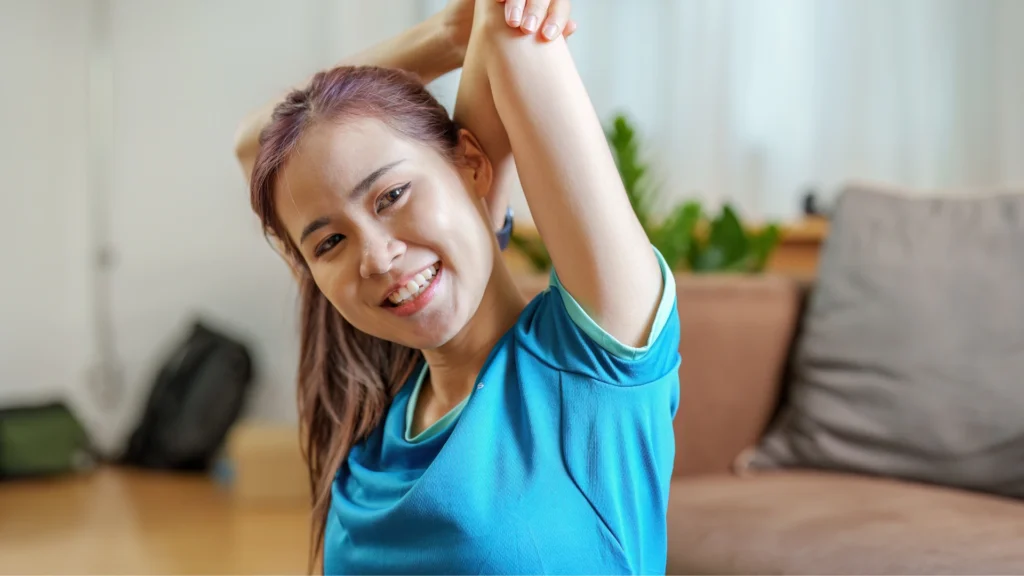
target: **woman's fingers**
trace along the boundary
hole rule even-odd
[[[526,6],[526,0],[505,0],[505,18],[508,25],[518,28],[522,25],[524,10]]]
[[[551,40],[562,34],[568,37],[578,28],[576,22],[570,19],[571,5],[571,0],[495,0],[505,4],[505,19],[508,25],[521,29],[525,32],[531,34],[539,31],[546,39]]]
[[[542,29],[542,34],[546,39],[551,40],[555,38],[565,30],[569,21],[570,7],[570,0],[552,0],[549,8],[547,11],[547,17]]]
[[[524,31],[528,33],[535,33],[541,29],[542,24],[548,14],[548,9],[550,4],[550,0],[527,0],[523,15],[522,25],[521,26]]]

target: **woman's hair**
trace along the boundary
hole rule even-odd
[[[302,451],[309,470],[312,501],[312,538],[310,552],[310,570],[322,554],[332,481],[352,446],[367,436],[381,420],[396,393],[421,357],[421,352],[360,332],[341,316],[317,286],[305,262],[279,220],[274,203],[278,173],[304,134],[317,123],[374,117],[406,137],[431,146],[452,162],[457,159],[458,128],[445,109],[415,76],[398,70],[349,65],[316,74],[306,88],[292,92],[275,108],[271,122],[260,134],[260,144],[251,179],[251,203],[267,234],[275,237],[299,280],[301,301],[300,360],[298,370],[298,405]]]

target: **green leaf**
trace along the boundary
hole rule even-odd
[[[735,211],[730,205],[726,204],[723,208],[721,213],[711,224],[708,239],[708,250],[713,248],[716,255],[712,260],[721,267],[740,260],[746,255],[748,248],[748,240],[747,235]]]
[[[749,240],[752,272],[758,272],[763,271],[771,255],[779,243],[781,235],[781,230],[776,224],[770,224],[757,233],[751,234]]]
[[[700,202],[691,201],[676,207],[666,220],[654,230],[651,236],[652,243],[661,253],[671,268],[676,269],[683,265],[694,241],[694,233],[703,213]]]
[[[694,256],[691,261],[691,267],[694,272],[698,273],[717,272],[721,271],[728,263],[724,252],[720,246],[712,245],[708,245],[694,252]]]

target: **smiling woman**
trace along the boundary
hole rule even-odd
[[[312,95],[326,94],[296,105],[293,122],[311,122],[301,115],[322,115],[332,122],[316,122],[293,144],[281,140],[295,134],[287,123],[273,124],[266,134],[266,149],[291,148],[291,152],[275,171],[273,164],[257,162],[253,177],[254,189],[268,191],[255,196],[257,211],[267,219],[276,219],[288,242],[292,242],[318,289],[349,324],[365,334],[421,351],[439,348],[461,331],[479,306],[494,265],[494,238],[483,199],[490,187],[489,162],[465,131],[460,135],[454,126],[439,134],[431,133],[428,112],[439,117],[446,112],[437,103],[422,109],[414,105],[393,106],[385,121],[361,116],[362,110],[375,106],[377,101],[414,102],[407,93],[425,90],[410,78],[375,68],[340,68],[316,77],[311,87]],[[391,297],[411,290],[415,277],[437,267],[430,291],[399,307],[392,306]],[[351,93],[347,97],[329,98],[329,87],[346,85]],[[444,305],[427,307],[428,300],[444,296]],[[282,136],[273,129],[286,126]],[[414,308],[423,312],[409,317]]]
[[[314,545],[327,573],[664,572],[668,489],[675,450],[672,420],[678,405],[678,322],[672,276],[660,254],[650,246],[630,207],[600,127],[561,35],[569,21],[567,1],[458,0],[452,5],[471,27],[454,119],[413,75],[388,66],[342,66],[320,73],[277,105],[262,129],[251,170],[252,207],[286,254],[301,284],[303,329],[299,379],[299,410],[314,496]],[[554,264],[550,290],[525,303],[504,262],[493,230],[505,208],[506,183],[516,170]]]

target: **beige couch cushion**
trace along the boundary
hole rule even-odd
[[[769,472],[747,477],[711,476],[676,480],[670,497],[668,573],[799,574],[1024,574],[1024,502],[949,489],[876,478],[818,472]]]
[[[994,190],[951,195],[891,189],[872,185],[850,185],[838,198],[811,299],[795,347],[792,379],[787,382],[788,402],[758,447],[750,466],[761,468],[813,468],[926,482],[1024,499],[1024,337],[1024,191]]]

